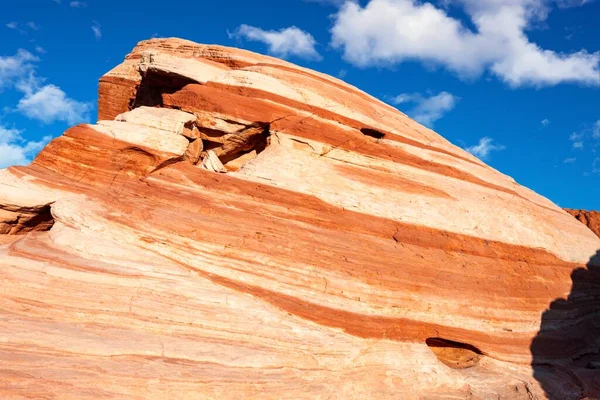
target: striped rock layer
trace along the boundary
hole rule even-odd
[[[29,166],[0,170],[0,398],[271,399],[469,399],[596,398],[600,397],[598,293],[600,278],[595,257],[600,241],[591,231],[547,199],[522,186],[391,107],[340,80],[280,60],[241,50],[172,39],[142,41],[123,62],[100,79],[98,124],[75,126],[50,143]]]

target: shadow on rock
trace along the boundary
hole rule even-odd
[[[571,273],[572,289],[567,299],[560,298],[553,301],[542,316],[540,330],[531,345],[533,377],[541,384],[549,400],[560,400],[600,399],[600,250],[589,261],[586,268],[578,268]]]

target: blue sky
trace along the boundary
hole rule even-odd
[[[51,137],[57,137],[72,124],[96,121],[97,79],[120,61],[141,40],[156,37],[180,37],[199,42],[234,46],[286,58],[292,62],[337,76],[404,111],[458,145],[470,150],[494,167],[564,207],[600,209],[600,95],[600,0],[364,0],[358,1],[329,0],[179,1],[131,0],[4,0],[0,27],[0,167],[28,162]]]

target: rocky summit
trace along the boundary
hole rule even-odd
[[[599,238],[583,224],[545,198],[524,187],[383,102],[338,79],[277,59],[241,50],[174,39],[155,39],[139,43],[123,62],[99,80],[98,123],[75,126],[51,142],[29,166],[0,170],[0,398],[230,399],[600,399]]]

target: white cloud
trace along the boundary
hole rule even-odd
[[[67,97],[64,91],[54,85],[49,84],[36,89],[35,91],[28,93],[20,100],[17,106],[18,111],[30,118],[39,120],[47,124],[56,121],[63,121],[71,125],[88,119],[91,106],[87,103],[80,102]]]
[[[21,165],[28,164],[35,155],[51,140],[51,136],[47,136],[38,141],[25,141],[21,135],[22,131],[12,128],[7,128],[0,125],[0,168],[5,168],[12,165]]]
[[[542,127],[544,127],[548,126],[551,122],[549,119],[543,119],[541,122]]]
[[[44,48],[40,46],[35,46],[35,51],[40,54],[45,54],[46,52]]]
[[[573,132],[569,137],[569,139],[572,143],[572,148],[575,149],[583,149],[584,147],[584,140],[583,142],[584,137],[584,133],[580,132]]]
[[[0,56],[0,89],[2,89],[12,85],[17,81],[28,75],[32,74],[35,68],[34,63],[40,60],[38,57],[25,50],[21,49],[13,56]]]
[[[592,135],[594,139],[600,139],[600,119],[594,123],[594,124],[592,128]]]
[[[579,132],[574,132],[569,136],[569,140],[574,141],[579,141],[583,138],[584,134]]]
[[[63,121],[69,124],[73,124],[89,120],[90,104],[77,101],[68,97],[62,89],[55,85],[45,83],[45,79],[37,75],[35,63],[39,61],[38,57],[25,50],[20,49],[15,56],[0,56],[0,89],[13,88],[24,94],[17,105],[16,110],[30,118],[37,119],[45,123],[51,123],[55,121]]]
[[[86,3],[82,1],[71,1],[69,4],[70,7],[77,8],[83,8],[87,7],[87,3]]]
[[[565,161],[562,161],[566,164],[571,164],[575,163],[576,159],[576,157],[570,157],[563,160]]]
[[[525,32],[533,23],[546,20],[549,11],[548,4],[551,0],[455,0],[456,4],[462,6],[476,28],[473,32],[459,20],[449,16],[445,10],[430,3],[413,0],[371,0],[363,7],[358,2],[347,1],[334,16],[334,24],[331,30],[333,47],[343,50],[346,61],[361,67],[394,65],[409,60],[415,60],[430,64],[443,66],[463,77],[476,77],[488,70],[513,87],[526,85],[547,86],[568,82],[600,86],[600,52],[590,54],[584,50],[567,54],[544,49],[529,40]]]
[[[5,25],[7,28],[16,30],[22,34],[26,34],[28,32],[23,28],[28,28],[28,29],[33,31],[37,31],[42,28],[37,24],[34,22],[28,22],[24,24],[20,24],[16,21],[12,21]]]
[[[473,146],[467,147],[464,149],[479,158],[483,160],[487,159],[489,155],[493,151],[503,151],[506,147],[500,144],[493,144],[493,139],[489,137],[484,137],[480,139],[478,144]]]
[[[99,40],[103,37],[102,36],[101,26],[98,22],[94,21],[91,27],[92,30],[96,39]]]
[[[401,94],[391,99],[392,103],[397,105],[406,103],[415,105],[407,112],[410,116],[417,121],[423,124],[431,127],[433,123],[443,117],[443,115],[454,108],[459,99],[459,98],[445,91],[436,95],[424,96],[420,93],[406,94]]]
[[[584,148],[584,144],[583,141],[574,141],[572,144],[573,149],[582,149]]]
[[[306,59],[317,60],[321,60],[321,57],[315,48],[316,42],[312,35],[294,26],[282,29],[278,31],[272,30],[268,31],[255,27],[244,24],[238,27],[229,37],[244,38],[248,40],[261,42],[267,45],[269,53],[282,58],[287,58],[291,56],[295,56]]]
[[[586,4],[590,3],[595,0],[556,0],[557,5],[561,8],[566,8],[582,6]]]
[[[26,26],[32,30],[34,30],[36,31],[42,28],[34,22],[28,22],[27,21]]]

